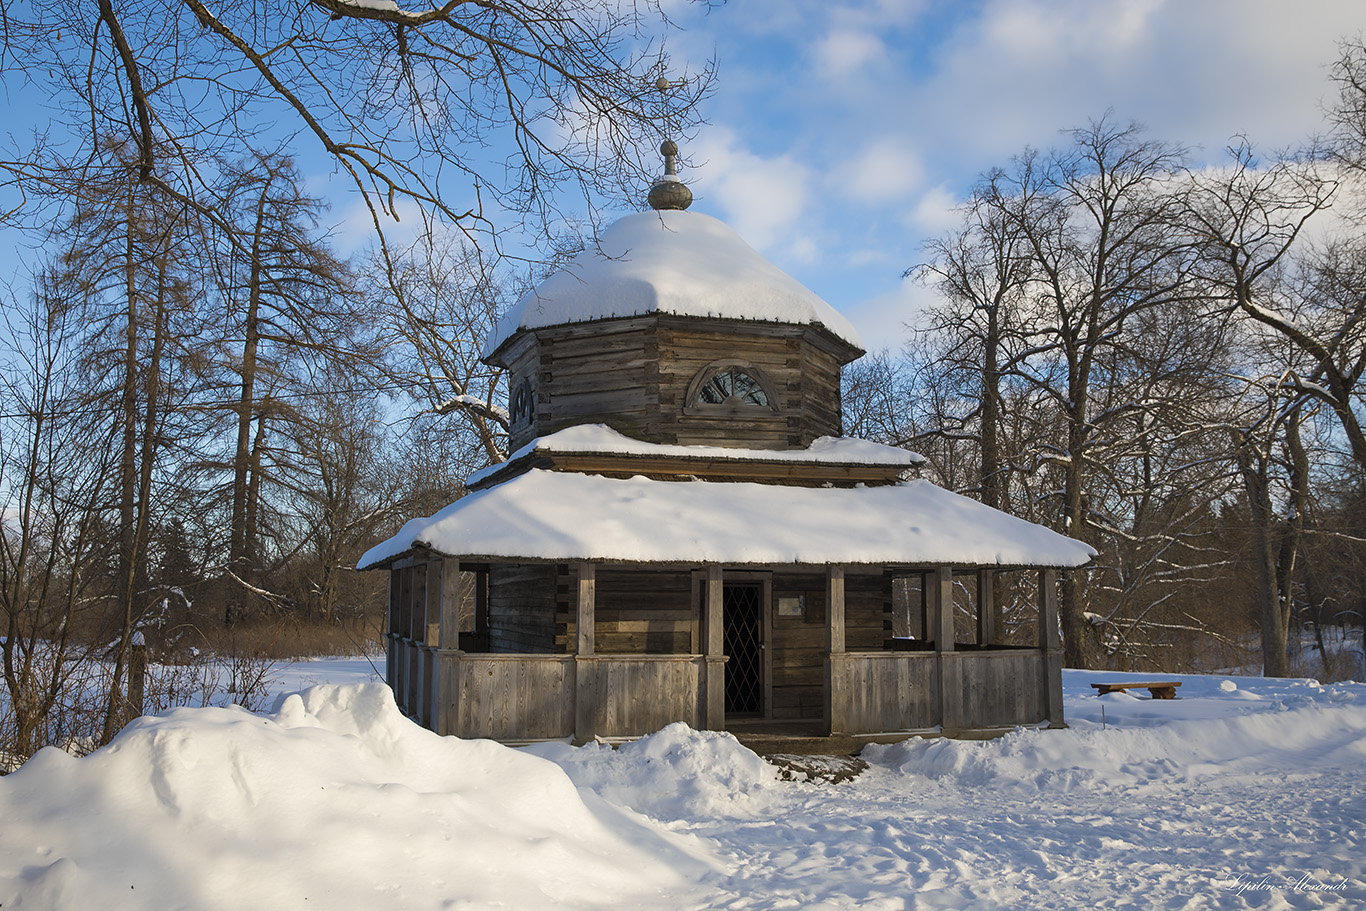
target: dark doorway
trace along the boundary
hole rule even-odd
[[[728,584],[723,586],[723,641],[724,653],[729,659],[725,668],[725,710],[727,715],[761,715],[763,711],[762,634],[762,583]]]

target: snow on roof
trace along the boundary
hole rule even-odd
[[[658,444],[632,439],[603,424],[583,424],[570,427],[533,440],[515,451],[506,462],[488,466],[471,475],[467,482],[470,487],[505,469],[508,464],[533,453],[617,454],[639,456],[665,456],[695,459],[854,465],[902,466],[909,468],[924,463],[927,459],[918,453],[857,438],[819,437],[805,449],[787,450],[760,450],[698,445]]]
[[[365,553],[358,566],[368,569],[420,545],[446,555],[537,560],[751,564],[934,564],[1072,567],[1083,565],[1096,554],[1088,545],[920,480],[879,487],[803,488],[752,483],[623,479],[533,469],[494,487],[471,493],[430,517],[409,521],[397,535]]]
[[[670,210],[627,215],[607,228],[596,247],[589,248],[519,301],[499,322],[485,346],[485,356],[495,351],[520,328],[537,328],[609,318],[664,314],[822,326],[857,349],[865,348],[853,325],[826,302],[757,253],[728,226],[714,217],[694,212]]]

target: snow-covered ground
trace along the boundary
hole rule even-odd
[[[877,909],[928,908],[1352,908],[1366,900],[1366,685],[1252,678],[1172,676],[1183,684],[1175,701],[1095,694],[1089,683],[1123,674],[1065,672],[1067,731],[1019,731],[992,742],[917,740],[864,750],[869,769],[844,784],[790,782],[727,736],[675,726],[617,750],[549,744],[523,750],[437,737],[402,719],[365,659],[296,664],[277,673],[277,687],[326,684],[280,700],[274,715],[254,715],[235,708],[182,709],[133,723],[112,745],[82,760],[46,750],[0,783],[0,908],[386,908]]]

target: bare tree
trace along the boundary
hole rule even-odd
[[[959,415],[941,415],[940,429],[933,432],[965,434],[975,439],[980,457],[979,481],[975,488],[984,503],[995,508],[1006,508],[1009,480],[1007,460],[1000,437],[1003,417],[1003,383],[1021,353],[1020,311],[1031,276],[1032,254],[1019,221],[1001,209],[996,181],[1004,176],[997,174],[978,189],[964,209],[963,227],[926,245],[929,262],[910,272],[935,287],[945,297],[943,305],[930,309],[920,331],[938,339],[938,346],[926,366],[944,373],[943,381],[963,387],[960,401],[968,403],[968,411]]]
[[[1056,447],[1039,455],[1058,477],[1060,530],[1074,537],[1086,538],[1092,519],[1087,483],[1093,467],[1105,463],[1109,429],[1145,405],[1127,395],[1119,376],[1138,318],[1149,310],[1177,305],[1189,297],[1187,251],[1172,241],[1171,228],[1179,197],[1172,192],[1172,180],[1182,172],[1182,150],[1143,138],[1138,126],[1117,127],[1105,119],[1073,133],[1073,146],[1044,158],[1031,152],[1018,160],[1013,170],[992,175],[984,201],[1023,243],[1030,260],[1025,297],[1029,306],[1022,316],[1024,346],[1013,372],[1054,403],[1064,427]],[[1072,572],[1064,581],[1060,606],[1066,661],[1073,666],[1088,666],[1098,652],[1097,631],[1086,615],[1082,574]]]
[[[495,328],[498,318],[528,285],[500,272],[483,252],[457,235],[436,234],[424,236],[390,263],[377,263],[371,292],[385,316],[385,331],[395,355],[389,362],[389,377],[433,415],[460,415],[463,429],[473,432],[473,445],[460,464],[469,470],[504,459],[509,419],[501,401],[506,395],[504,371],[481,362],[483,344]]]
[[[1226,305],[1249,321],[1241,332],[1246,386],[1239,405],[1226,416],[1233,454],[1251,519],[1251,548],[1258,579],[1256,597],[1261,629],[1264,673],[1273,676],[1288,676],[1287,635],[1292,599],[1292,578],[1307,499],[1308,470],[1300,428],[1304,410],[1325,401],[1339,417],[1354,453],[1361,433],[1351,406],[1353,359],[1366,355],[1343,350],[1351,341],[1350,320],[1343,321],[1302,290],[1314,269],[1304,270],[1303,238],[1307,225],[1330,206],[1338,187],[1310,158],[1283,158],[1263,164],[1245,140],[1230,148],[1230,164],[1193,175],[1184,218],[1200,255],[1199,267],[1216,305]],[[1284,484],[1289,496],[1288,511],[1280,514],[1274,504],[1278,465],[1285,467]]]
[[[80,310],[52,299],[62,291],[47,275],[30,304],[6,300],[0,378],[0,473],[7,496],[0,528],[0,652],[10,723],[0,736],[0,770],[50,744],[73,748],[81,737],[92,739],[99,729],[100,715],[83,696],[92,648],[89,618],[108,581],[103,571],[111,555],[101,522],[100,504],[109,494],[114,472],[107,429],[88,417],[82,406],[85,390],[78,359],[81,337]]]
[[[349,381],[344,370],[335,370],[328,378],[329,395],[311,398],[305,410],[307,420],[293,426],[296,453],[292,461],[292,513],[300,546],[289,565],[289,574],[304,583],[296,601],[308,605],[309,615],[332,625],[342,619],[342,594],[351,590],[351,609],[358,610],[366,599],[356,596],[361,588],[374,589],[377,581],[356,572],[355,566],[363,552],[379,539],[378,532],[406,511],[408,504],[397,487],[397,478],[385,470],[389,461],[380,406],[362,385]]]
[[[662,118],[686,130],[694,106],[710,86],[710,71],[673,75],[666,104],[655,86],[670,60],[649,30],[671,27],[654,0],[455,0],[413,7],[353,0],[234,0],[214,5],[198,0],[38,0],[5,9],[4,49],[14,76],[63,99],[73,116],[54,140],[18,151],[8,172],[24,191],[40,192],[45,183],[73,191],[68,169],[80,167],[106,135],[133,148],[137,177],[198,206],[210,218],[214,160],[241,160],[282,143],[323,152],[361,193],[377,230],[399,218],[436,216],[471,232],[491,224],[484,207],[528,215],[541,230],[555,212],[556,188],[574,186],[591,200],[633,184],[654,167],[640,152],[657,144]]]
[[[188,416],[174,401],[194,375],[195,293],[192,277],[199,271],[190,264],[199,252],[197,227],[179,201],[136,179],[135,167],[106,170],[84,188],[85,195],[57,236],[66,243],[58,281],[66,298],[60,306],[76,306],[83,322],[83,356],[89,382],[87,407],[104,415],[116,432],[117,491],[113,508],[118,546],[114,601],[118,608],[111,634],[117,642],[102,741],[113,737],[125,715],[121,685],[132,638],[146,608],[148,539],[157,519],[158,483],[167,477],[163,457],[178,434],[174,427]],[[113,147],[109,161],[118,163],[120,149]]]
[[[350,270],[328,247],[317,223],[322,203],[302,192],[300,179],[290,159],[258,156],[228,171],[223,209],[233,221],[232,230],[214,234],[219,239],[216,278],[225,327],[222,340],[227,370],[236,376],[235,445],[231,461],[230,532],[227,567],[236,584],[229,588],[224,620],[229,627],[240,618],[260,560],[261,493],[268,422],[301,420],[299,410],[289,404],[301,373],[329,373],[328,364],[346,360],[356,370],[374,355],[367,343]]]

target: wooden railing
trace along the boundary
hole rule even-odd
[[[649,734],[677,720],[699,729],[706,728],[706,659],[698,655],[604,655],[478,654],[440,649],[395,636],[390,639],[389,680],[402,711],[431,729],[464,737],[519,741],[554,739],[630,738]],[[831,657],[829,721],[832,732],[858,735],[938,730],[948,733],[994,729],[1049,720],[1047,653],[1033,647],[945,652],[847,652]]]
[[[486,738],[511,741],[640,737],[678,720],[697,728],[704,728],[702,655],[606,655],[478,654],[439,649],[396,636],[390,638],[388,679],[400,707],[406,714],[434,730],[467,738]]]
[[[1037,649],[983,649],[952,652],[850,652],[833,656],[831,663],[831,728],[837,733],[872,734],[918,731],[940,728],[947,733],[1043,722],[1048,716],[1044,653]]]

